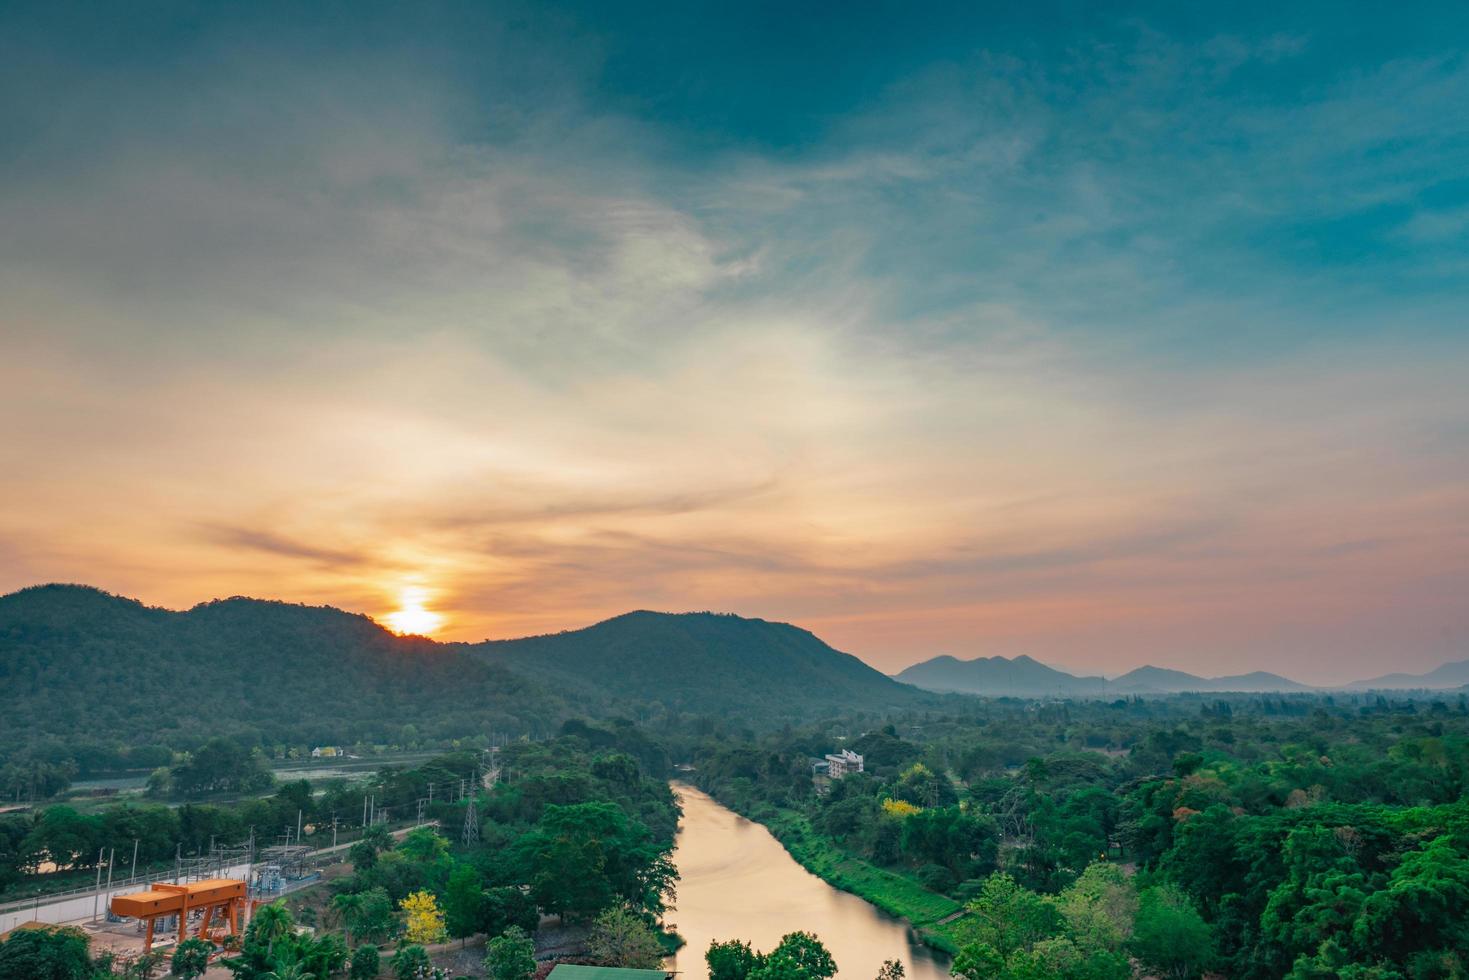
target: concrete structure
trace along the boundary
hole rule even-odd
[[[156,883],[147,891],[114,897],[109,908],[115,916],[142,919],[146,924],[144,952],[151,951],[157,919],[177,917],[178,925],[177,941],[182,942],[187,936],[189,913],[202,910],[201,924],[195,934],[199,937],[214,940],[216,932],[225,935],[241,935],[243,931],[243,918],[247,902],[247,886],[245,881],[233,879],[210,879],[182,885]],[[219,927],[214,926],[218,914]]]
[[[826,755],[825,760],[827,764],[826,774],[831,778],[839,778],[852,773],[861,773],[865,770],[863,756],[848,749],[842,749],[839,753]]]

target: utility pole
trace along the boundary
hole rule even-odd
[[[106,893],[110,900],[110,893],[112,882],[113,872],[113,868],[115,857],[115,848],[109,848],[108,867],[106,889]]]
[[[97,913],[98,903],[101,887],[101,874],[102,862],[105,848],[99,848],[99,853],[97,858],[96,871],[97,875],[96,880],[96,885],[94,891],[94,906],[92,920],[95,924],[97,920]]]
[[[136,878],[136,866],[139,847],[139,839],[135,839],[132,861],[132,866],[130,874],[130,883]]]
[[[333,830],[332,846],[334,849],[337,845],[338,818],[334,810],[332,817],[332,832]]]
[[[362,825],[365,830],[367,824],[367,817],[368,795],[364,792],[363,805],[363,817]]]
[[[466,846],[477,845],[480,840],[480,831],[475,798],[471,796],[467,807],[461,842]]]
[[[299,845],[302,835],[302,825],[303,811],[298,808],[298,817],[296,833],[296,840]]]

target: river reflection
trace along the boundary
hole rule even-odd
[[[680,872],[675,909],[665,917],[688,942],[670,962],[682,980],[708,980],[704,954],[711,940],[743,939],[764,952],[774,947],[785,933],[801,930],[815,933],[832,953],[843,980],[872,980],[885,959],[901,960],[910,980],[947,980],[947,962],[917,942],[904,922],[891,918],[859,898],[833,888],[798,865],[766,829],[735,814],[695,788],[681,783],[673,785],[684,811],[672,857]]]

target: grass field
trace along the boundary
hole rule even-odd
[[[940,922],[964,910],[959,902],[930,890],[911,878],[875,866],[846,852],[812,829],[805,816],[783,809],[762,822],[783,845],[797,862],[833,886],[858,896],[891,915],[907,920],[928,945],[952,954],[958,949],[953,930]]]

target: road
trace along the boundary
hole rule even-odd
[[[95,913],[99,919],[105,918],[105,911],[111,896],[140,890],[145,885],[114,882],[112,888],[90,891],[81,895],[72,895],[60,900],[47,901],[43,896],[38,903],[8,908],[0,912],[0,935],[25,922],[35,921],[56,924],[90,921]],[[347,851],[355,841],[312,851],[309,860],[331,853]],[[227,868],[224,876],[245,878],[249,868],[246,863]],[[407,827],[392,832],[394,837],[400,839],[414,828]]]

